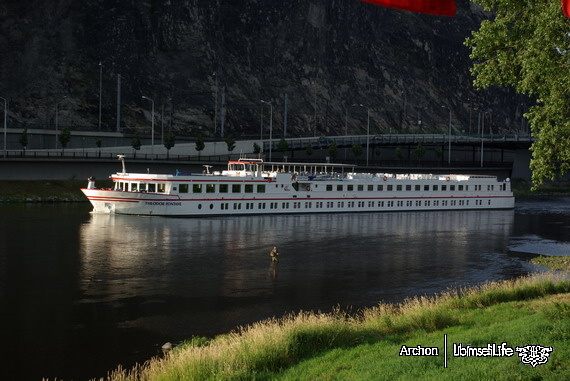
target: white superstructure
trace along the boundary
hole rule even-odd
[[[351,165],[312,163],[265,163],[260,159],[243,159],[228,162],[227,170],[211,173],[208,165],[202,174],[160,174],[126,173],[124,158],[120,157],[123,162],[122,171],[111,176],[114,182],[113,189],[97,189],[93,180],[89,179],[89,185],[83,192],[93,205],[95,212],[142,215],[195,216],[258,214],[355,212],[433,210],[484,209],[508,209],[514,207],[514,199],[509,180],[499,182],[495,176],[471,175],[391,174],[383,173],[355,173]]]

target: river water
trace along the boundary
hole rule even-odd
[[[90,205],[0,205],[0,335],[3,379],[26,380],[46,377],[78,380],[102,376],[120,364],[128,366],[158,354],[164,341],[179,342],[194,335],[211,336],[257,320],[303,309],[328,311],[336,305],[356,309],[386,301],[400,301],[408,296],[436,293],[452,287],[480,284],[485,281],[505,279],[540,270],[523,260],[537,254],[570,254],[570,198],[518,200],[515,211],[467,211],[220,217],[200,219],[98,215],[90,214]],[[268,254],[273,245],[280,251],[280,263],[272,263]]]

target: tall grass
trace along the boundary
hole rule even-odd
[[[398,304],[384,304],[350,315],[337,309],[330,313],[301,312],[252,324],[238,329],[228,334],[219,336],[210,341],[199,340],[179,347],[163,358],[153,359],[130,370],[117,369],[106,378],[113,381],[124,380],[248,380],[261,376],[266,372],[272,372],[287,368],[303,359],[333,348],[353,347],[366,342],[375,342],[388,335],[407,334],[419,330],[429,332],[458,324],[453,311],[482,307],[510,301],[531,299],[550,294],[570,292],[570,281],[565,275],[548,273],[520,278],[512,281],[493,282],[477,287],[445,292],[435,297],[422,296],[408,299]]]

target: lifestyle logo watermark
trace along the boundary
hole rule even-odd
[[[539,345],[528,345],[521,347],[517,346],[515,349],[519,356],[522,363],[532,366],[534,368],[538,365],[542,365],[547,363],[549,359],[549,356],[553,349],[551,346],[546,347]]]
[[[536,366],[546,364],[549,360],[550,353],[554,351],[553,347],[549,346],[543,346],[537,344],[511,347],[505,341],[500,344],[492,343],[479,347],[469,344],[457,343],[453,343],[451,356],[462,358],[475,357],[512,357],[517,353],[522,364],[529,365],[535,368]],[[440,356],[439,347],[410,346],[402,345],[399,352],[399,356]],[[443,349],[444,363],[444,367],[448,368],[448,347],[447,334],[444,334],[444,344]]]

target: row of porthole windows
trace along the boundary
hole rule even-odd
[[[412,184],[406,184],[390,185],[379,184],[375,186],[371,184],[367,185],[362,184],[356,185],[350,184],[352,185],[337,184],[336,187],[332,184],[326,184],[326,191],[332,191],[334,190],[342,192],[346,190],[347,192],[356,191],[395,191],[412,191]],[[469,185],[431,185],[422,185],[417,184],[413,186],[413,191],[431,191],[453,191],[469,191]],[[494,185],[490,185],[487,190],[490,191],[494,189]],[[481,186],[476,185],[474,190],[480,190]]]
[[[422,200],[415,200],[415,207],[427,206],[470,206],[470,200]],[[389,207],[404,207],[404,200],[395,201],[367,201],[358,201],[356,204],[357,207],[362,208],[366,206],[369,208],[380,207],[378,208]],[[278,209],[280,205],[282,209],[290,209],[290,202],[272,202],[270,203],[261,202],[257,204],[257,210],[264,210],[269,205],[269,209]],[[242,210],[242,204],[244,204],[246,210],[251,210],[255,209],[255,204],[253,203],[232,203],[232,210]],[[313,206],[313,202],[293,202],[293,209],[301,209],[303,204],[305,209],[311,209]],[[329,201],[327,202],[315,202],[315,207],[320,210],[325,204],[327,209],[335,208],[335,202]],[[345,203],[348,208],[355,208],[355,201],[337,201],[337,208],[345,208]],[[230,203],[220,203],[220,210],[230,210]],[[412,199],[405,201],[406,208],[414,206]],[[483,200],[475,200],[475,206],[483,206]],[[209,204],[210,211],[214,208],[214,204]],[[198,210],[202,209],[202,204],[198,204]],[[491,205],[491,200],[487,200],[489,205]]]

